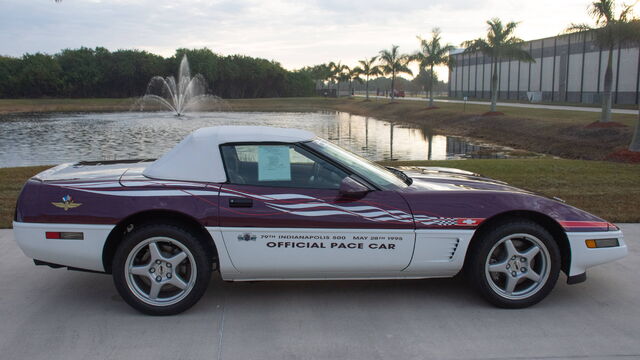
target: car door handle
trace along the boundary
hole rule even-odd
[[[251,199],[241,198],[239,199],[235,198],[231,198],[233,199],[229,199],[229,207],[242,208],[248,208],[253,206],[253,200]]]

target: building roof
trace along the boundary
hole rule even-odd
[[[156,179],[213,182],[223,182],[227,180],[220,152],[219,145],[227,143],[242,142],[277,142],[292,143],[312,140],[316,136],[311,132],[297,129],[269,127],[263,126],[219,126],[199,129],[193,132],[173,148],[146,168],[143,173],[147,177]]]

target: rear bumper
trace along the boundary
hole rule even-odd
[[[26,256],[36,260],[81,269],[104,272],[104,268],[102,259],[103,249],[107,238],[114,226],[110,225],[55,224],[41,223],[26,223],[13,221],[14,235],[17,243]],[[46,239],[45,232],[80,232],[84,233],[83,240]]]
[[[568,232],[567,235],[571,249],[571,262],[569,276],[574,277],[584,274],[587,268],[620,259],[627,255],[628,250],[621,231],[607,231],[605,232]],[[620,246],[601,248],[588,248],[584,240],[595,239],[608,239],[610,238],[617,238]]]

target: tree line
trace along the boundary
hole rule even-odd
[[[329,87],[335,86],[339,92],[341,83],[348,83],[350,93],[355,88],[355,84],[364,84],[367,100],[369,96],[370,82],[383,76],[389,76],[390,84],[390,95],[392,99],[396,97],[397,92],[396,82],[401,81],[408,82],[398,75],[403,74],[414,75],[408,64],[416,61],[419,66],[419,72],[411,83],[413,88],[417,87],[429,94],[429,106],[433,108],[433,91],[442,89],[442,83],[438,81],[434,67],[440,65],[453,66],[453,58],[448,53],[454,49],[453,45],[441,43],[440,29],[434,28],[430,39],[424,39],[418,37],[420,49],[412,54],[404,54],[399,51],[399,46],[393,44],[390,49],[383,49],[377,55],[360,60],[357,66],[352,68],[339,62],[332,62],[303,68],[302,71],[308,74],[318,84]]]
[[[40,53],[26,54],[20,58],[0,56],[0,98],[65,97],[134,97],[143,95],[150,79],[157,75],[162,76],[177,75],[178,67],[183,54],[188,54],[192,74],[201,73],[207,81],[208,93],[224,98],[251,98],[309,96],[314,93],[314,83],[307,73],[300,71],[288,71],[277,62],[240,55],[221,56],[206,48],[200,49],[177,49],[175,55],[167,58],[140,50],[118,50],[113,52],[101,47],[93,49],[84,47],[79,49],[67,49],[53,55]]]

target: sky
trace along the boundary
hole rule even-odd
[[[482,37],[486,34],[486,20],[496,16],[504,20],[521,22],[515,34],[525,40],[558,35],[571,23],[592,22],[587,13],[588,0],[540,0],[536,1],[504,0],[365,0],[297,0],[173,0],[63,0],[57,3],[52,0],[0,0],[0,55],[20,56],[26,53],[43,52],[52,54],[66,48],[103,46],[111,50],[135,48],[170,57],[177,48],[207,48],[222,55],[238,54],[275,60],[289,70],[336,60],[353,67],[360,60],[376,55],[382,49],[390,48],[392,44],[399,45],[402,52],[412,53],[418,50],[417,36],[428,37],[433,27],[440,27],[444,41],[459,47],[462,41]],[[438,74],[446,79],[446,69],[440,69]]]

